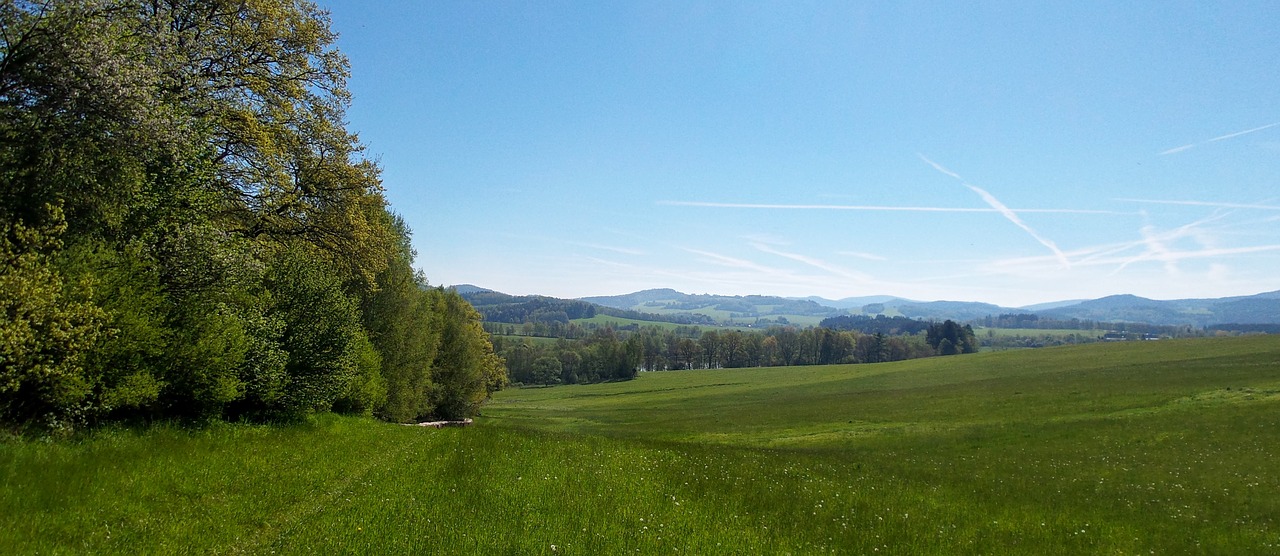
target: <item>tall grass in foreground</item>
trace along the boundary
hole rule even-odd
[[[0,442],[0,553],[334,553],[549,554],[690,553],[702,554],[935,553],[1144,553],[1265,554],[1280,551],[1280,469],[1274,464],[1280,439],[1280,342],[1273,338],[1073,349],[971,356],[901,364],[799,369],[664,373],[625,383],[506,392],[473,428],[434,430],[331,417],[292,427],[221,426],[195,431],[161,427],[142,432],[104,431],[73,443]]]

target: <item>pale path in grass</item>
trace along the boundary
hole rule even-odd
[[[383,454],[382,458],[372,458],[354,472],[349,474],[317,499],[306,499],[277,513],[273,520],[254,535],[231,547],[228,552],[232,554],[262,554],[265,548],[281,537],[288,534],[293,528],[318,514],[337,499],[352,492],[354,483],[379,468],[403,467],[419,450],[415,450],[426,437],[419,437],[410,442],[404,443],[397,452]]]

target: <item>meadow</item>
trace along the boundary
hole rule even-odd
[[[6,439],[0,448],[0,553],[272,553],[609,554],[630,553],[763,554],[878,553],[911,554],[1266,554],[1280,552],[1280,448],[1280,336],[1098,344],[862,365],[647,373],[627,382],[502,391],[469,429],[424,429],[328,415],[288,426],[234,425],[103,430],[71,440]]]

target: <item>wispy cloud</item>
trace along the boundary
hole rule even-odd
[[[871,253],[854,251],[837,251],[836,254],[838,255],[854,257],[875,261],[888,261],[886,257]]]
[[[751,243],[752,247],[762,252],[773,255],[796,261],[843,278],[851,279],[865,282],[870,281],[870,277],[864,274],[852,271],[826,262],[819,259],[800,254],[783,251],[761,243]]]
[[[1280,244],[1272,244],[1256,246],[1190,249],[1162,249],[1158,252],[1151,251],[1135,256],[1092,257],[1082,261],[1078,261],[1076,267],[1095,266],[1128,265],[1135,262],[1139,259],[1164,263],[1196,259],[1215,258],[1275,251],[1280,251]],[[992,266],[1010,269],[1017,267],[1030,267],[1039,266],[1049,271],[1055,258],[1048,256],[1037,256],[996,261]],[[1145,240],[1136,243],[1144,244]]]
[[[603,250],[621,254],[638,256],[647,254],[643,251],[629,248],[582,242],[567,242],[568,244],[592,249]]]
[[[690,248],[681,248],[685,251],[703,257],[704,262],[712,263],[717,265],[731,268],[749,270],[769,275],[773,275],[786,274],[783,270],[763,265],[747,260],[702,250]]]
[[[1124,198],[1117,198],[1113,201],[1126,202],[1175,205],[1192,206],[1198,206],[1222,208],[1262,210],[1280,210],[1280,205],[1276,205],[1245,203],[1234,203],[1187,200],[1167,200]]]
[[[715,208],[730,208],[776,210],[813,210],[858,211],[909,212],[952,213],[997,213],[1002,211],[995,208],[941,207],[907,206],[851,205],[821,204],[779,204],[682,201],[658,201],[658,205]],[[1105,210],[1075,209],[1010,209],[1006,206],[1006,210],[1018,213],[1094,214],[1101,215],[1131,215],[1136,213]]]
[[[1268,124],[1211,138],[1198,143],[1193,143],[1161,151],[1158,155],[1161,156],[1182,152],[1206,143],[1221,141],[1253,133],[1280,126],[1280,122]]]
[[[1113,277],[1132,266],[1142,263],[1156,263],[1162,265],[1165,276],[1172,279],[1184,277],[1178,263],[1193,260],[1217,259],[1280,251],[1280,244],[1273,243],[1247,246],[1220,246],[1222,227],[1213,223],[1226,219],[1229,214],[1219,213],[1172,229],[1162,230],[1150,225],[1143,226],[1138,232],[1140,237],[1127,241],[1081,248],[1067,253],[1077,269],[1093,267],[1113,267],[1107,275]],[[985,267],[993,274],[1011,274],[1025,277],[1050,276],[1057,273],[1056,257],[1045,256],[1006,259],[992,262]]]
[[[1280,126],[1280,122],[1276,122],[1242,131],[1231,133],[1213,138],[1208,140],[1208,142],[1214,142],[1232,138],[1260,131],[1268,129],[1273,127]]]
[[[959,181],[965,186],[979,195],[986,203],[1012,223],[1026,232],[1034,239],[1049,249],[1064,267],[1070,267],[1071,263],[1061,249],[1051,240],[1043,236],[1024,222],[1015,212],[987,191],[968,182],[956,173],[931,160],[922,154],[917,153],[920,158],[938,171]]]
[[[791,245],[791,242],[783,238],[771,234],[761,233],[754,233],[743,236],[743,239],[753,243],[758,243],[776,246],[786,246]]]
[[[1177,147],[1172,148],[1159,152],[1158,155],[1162,156],[1176,153],[1188,150],[1196,146],[1195,144],[1188,144]]]

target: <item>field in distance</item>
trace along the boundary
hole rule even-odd
[[[472,428],[434,430],[331,417],[292,427],[223,426],[191,431],[163,426],[142,432],[105,431],[75,442],[6,441],[0,445],[0,517],[12,525],[0,532],[0,552],[441,553],[597,554],[634,553],[934,553],[1153,553],[1264,554],[1280,551],[1280,468],[1280,336],[1118,343],[923,359],[889,364],[647,373],[629,382],[502,391]]]

